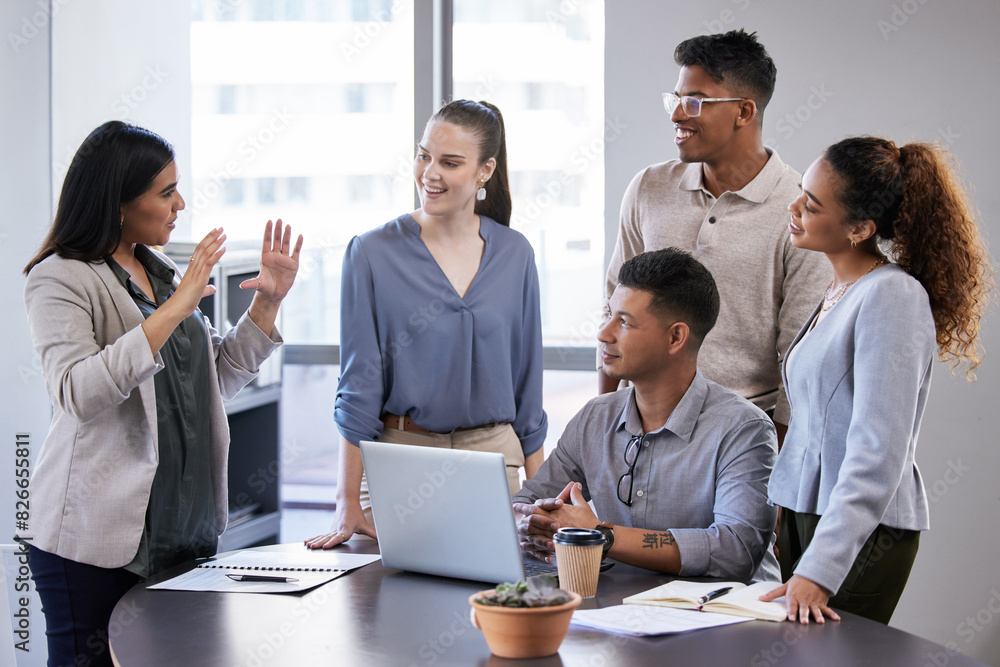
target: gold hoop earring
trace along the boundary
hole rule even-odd
[[[851,239],[851,244],[852,250],[856,249],[857,246],[856,241],[852,240]]]

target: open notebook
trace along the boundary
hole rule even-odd
[[[758,599],[762,595],[781,585],[774,582],[760,582],[747,586],[739,582],[696,582],[675,580],[644,592],[633,595],[624,599],[623,604],[632,604],[670,607],[728,614],[772,621],[783,621],[788,617],[785,605],[777,601],[765,602]],[[703,603],[698,598],[727,587],[731,588],[730,592]]]
[[[303,546],[301,551],[267,551],[249,550],[232,552],[201,563],[188,572],[160,583],[148,587],[149,589],[256,593],[279,593],[304,591],[328,582],[354,569],[361,567],[379,559],[380,555],[354,554],[337,552],[308,550]],[[289,581],[237,581],[240,575],[252,575],[283,578]]]

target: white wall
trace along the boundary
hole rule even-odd
[[[147,3],[124,0],[100,0],[96,2],[71,2],[67,0],[52,0],[67,4],[52,20],[51,79],[52,101],[51,126],[54,188],[53,197],[57,198],[69,162],[82,141],[94,128],[111,119],[127,120],[158,133],[174,146],[181,180],[180,187],[183,193],[190,174],[191,97],[190,74],[190,3],[185,1]],[[186,225],[189,212],[181,212],[181,224]]]
[[[1000,224],[993,212],[1000,208],[1000,192],[995,184],[998,140],[996,75],[1000,70],[1000,2],[977,0],[945,3],[922,0],[846,0],[842,2],[754,2],[750,0],[704,0],[696,4],[654,0],[608,0],[606,23],[606,115],[626,127],[618,139],[606,147],[606,229],[613,240],[621,197],[630,178],[645,165],[677,157],[669,120],[662,107],[660,93],[674,89],[678,70],[671,55],[676,44],[690,36],[740,28],[756,31],[778,66],[777,90],[764,116],[765,137],[785,161],[801,172],[832,142],[853,134],[880,134],[897,140],[939,141],[949,146],[965,171],[985,235],[1000,244]],[[922,536],[920,552],[892,625],[995,664],[1000,662],[1000,499],[995,488],[1000,459],[997,434],[1000,430],[1000,328],[995,307],[984,323],[982,339],[988,353],[974,385],[938,364],[920,438],[918,461],[932,499],[932,529]]]
[[[38,247],[40,230],[46,227],[50,216],[49,139],[49,31],[52,15],[32,0],[6,0],[0,4],[0,55],[0,80],[5,100],[0,106],[0,199],[4,202],[5,216],[0,226],[0,312],[4,313],[3,352],[0,356],[0,514],[0,543],[9,543],[17,528],[15,502],[16,434],[27,434],[32,463],[47,431],[50,413],[48,402],[30,341],[22,295],[24,281],[21,270]],[[32,591],[28,608],[29,625],[17,642],[28,640],[18,651],[0,640],[0,663],[9,664],[11,650],[19,666],[46,664],[44,625],[38,602]],[[6,629],[21,608],[20,599],[26,595],[17,581],[17,569],[6,570],[6,581],[0,581],[0,592],[11,605],[0,622],[6,639],[14,637]],[[31,532],[31,505],[28,497],[27,531],[21,529],[22,536]],[[0,567],[0,580],[4,579],[4,570]],[[7,599],[7,591],[16,595]]]

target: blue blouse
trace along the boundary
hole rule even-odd
[[[420,226],[411,215],[405,214],[382,226],[352,239],[345,252],[342,276],[341,313],[341,373],[335,405],[335,420],[343,436],[355,445],[361,440],[375,440],[382,434],[381,414],[410,415],[414,422],[427,430],[442,431],[494,422],[511,422],[526,456],[543,447],[548,419],[542,408],[542,348],[539,286],[532,248],[521,234],[481,215],[480,234],[486,244],[479,268],[464,297],[460,297],[420,237]]]

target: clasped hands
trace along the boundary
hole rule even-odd
[[[522,551],[540,560],[551,563],[554,550],[553,537],[556,531],[563,527],[593,528],[599,521],[584,497],[581,484],[577,482],[569,482],[556,498],[537,499],[534,503],[513,503],[519,540]]]

